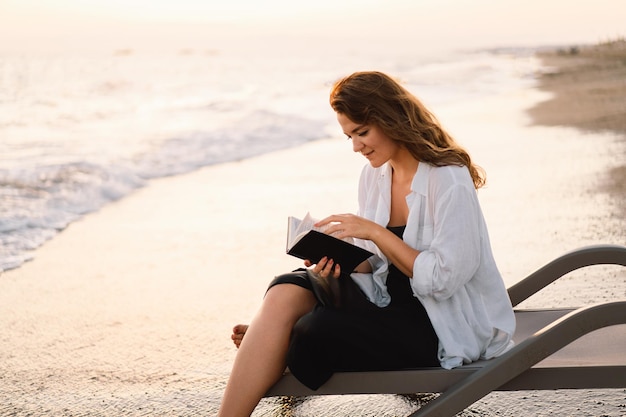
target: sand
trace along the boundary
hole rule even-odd
[[[528,111],[535,124],[549,126],[571,126],[590,132],[612,132],[626,140],[626,42],[623,38],[589,46],[562,48],[541,52],[539,56],[545,68],[539,78],[540,88],[553,94],[551,98],[536,105]],[[626,216],[626,154],[620,166],[614,167],[609,173],[605,189],[621,201],[622,214]]]
[[[356,208],[356,184],[363,160],[352,153],[350,143],[335,137],[243,161],[205,168],[187,175],[156,180],[130,196],[76,222],[36,252],[34,261],[0,276],[0,416],[86,415],[123,416],[166,415],[190,416],[215,414],[235,352],[229,338],[232,324],[249,320],[259,305],[267,283],[275,275],[300,266],[300,261],[284,254],[287,215],[304,215],[309,209],[315,217],[334,212],[353,212]],[[490,185],[480,193],[497,259],[509,285],[546,261],[576,246],[598,243],[626,244],[623,218],[615,212],[615,194],[599,192],[596,187],[608,170],[622,163],[623,137],[612,134],[580,134],[570,128],[528,127],[522,111],[545,93],[520,90],[473,109],[450,109],[441,116],[455,133],[464,132],[468,146],[488,170]],[[573,391],[491,394],[472,406],[466,415],[624,415],[624,390],[582,390]],[[417,408],[416,403],[399,396],[346,396],[308,399],[292,403],[276,400],[263,401],[255,416],[309,416],[402,415]],[[570,277],[527,305],[544,306],[578,305],[625,298],[623,270],[605,267]],[[569,162],[557,162],[555,155],[566,155],[579,169],[572,171]],[[590,139],[601,143],[608,152],[600,152]],[[554,170],[540,171],[554,160]],[[540,158],[531,150],[543,147]]]
[[[346,211],[355,211],[355,183],[363,161],[349,158],[331,168],[322,163],[337,146],[348,147],[348,141],[324,141],[247,160],[208,168],[187,175],[154,181],[150,186],[75,223],[39,250],[34,261],[0,276],[0,415],[76,415],[85,414],[124,415],[160,414],[211,415],[216,408],[235,350],[228,337],[234,320],[249,319],[258,306],[269,279],[278,273],[302,266],[300,261],[285,255],[285,230],[287,215],[304,215],[308,209],[327,213],[331,207]]]

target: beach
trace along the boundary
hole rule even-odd
[[[308,210],[314,217],[356,211],[356,186],[363,161],[337,131],[332,137],[242,160],[210,166],[186,174],[156,179],[128,196],[78,220],[37,250],[33,260],[0,275],[0,416],[87,415],[122,416],[166,415],[196,416],[215,415],[236,351],[229,338],[233,324],[249,321],[260,304],[267,284],[273,276],[300,266],[300,261],[284,254],[287,216],[304,216]],[[567,106],[577,106],[570,93],[585,98],[589,91],[560,86],[558,74],[596,58],[582,49],[574,57],[556,52],[538,55],[545,65],[537,88],[517,89],[484,101],[481,106],[446,107],[438,116],[488,172],[488,186],[479,192],[497,261],[508,286],[567,250],[595,243],[626,244],[624,165],[626,145],[622,101],[607,99],[600,113],[619,115],[606,125],[584,119],[595,107],[562,113]],[[553,415],[566,416],[624,416],[625,390],[565,390],[552,392],[493,393],[474,404],[465,414],[485,416]],[[415,410],[418,405],[402,396],[316,397],[294,402],[281,399],[264,399],[254,416],[396,416]],[[604,266],[573,273],[523,305],[549,307],[580,305],[626,298],[623,268]],[[623,97],[623,77],[617,77],[601,91]],[[596,82],[594,77],[578,85]]]
[[[626,41],[622,39],[607,41],[594,46],[562,48],[547,51],[538,54],[544,66],[544,71],[540,78],[541,89],[554,93],[552,97],[528,110],[535,124],[550,126],[570,126],[590,132],[612,132],[626,137],[626,64],[624,60],[626,56]],[[611,171],[605,189],[616,196],[621,203],[622,215],[626,215],[626,156],[622,164]]]

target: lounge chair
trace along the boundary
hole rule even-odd
[[[453,416],[492,391],[572,389],[611,388],[626,388],[626,301],[616,301],[574,309],[515,310],[517,328],[514,337],[516,346],[498,358],[486,361],[479,361],[450,370],[439,368],[408,369],[395,371],[351,372],[336,373],[330,380],[315,392],[298,382],[288,371],[264,396],[303,396],[349,394],[391,394],[442,393],[410,416]],[[606,264],[626,265],[626,247],[615,245],[597,245],[577,249],[558,258],[508,289],[509,295],[514,307],[560,277],[576,269],[591,265]]]

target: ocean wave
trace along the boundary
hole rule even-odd
[[[0,148],[0,271],[15,268],[32,258],[32,251],[77,219],[127,195],[151,179],[186,173],[205,166],[243,159],[328,136],[330,125],[340,134],[326,100],[330,84],[355,66],[375,68],[398,76],[430,106],[441,107],[459,102],[476,101],[482,97],[527,82],[520,74],[534,67],[528,64],[528,55],[506,56],[483,52],[443,54],[436,59],[417,56],[413,51],[402,55],[385,51],[376,54],[369,50],[362,56],[341,55],[338,61],[313,59],[309,54],[292,56],[278,49],[276,55],[251,62],[250,55],[231,52],[217,55],[193,54],[177,60],[166,54],[147,54],[136,51],[121,58],[117,56],[0,57]]]
[[[85,155],[83,160],[71,159],[61,163],[41,164],[36,160],[28,166],[0,170],[0,271],[16,268],[32,258],[31,252],[85,214],[96,211],[108,203],[118,200],[146,184],[150,179],[186,173],[205,166],[243,159],[321,138],[325,127],[325,122],[261,110],[257,110],[225,127],[209,131],[201,131],[164,139],[153,143],[149,150],[122,159],[104,162],[96,155]]]

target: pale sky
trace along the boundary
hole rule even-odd
[[[626,0],[315,0],[311,1],[281,0],[0,0],[0,49],[27,49],[33,47],[52,47],[102,43],[112,47],[125,47],[144,42],[164,40],[183,43],[230,37],[253,38],[272,35],[295,37],[302,35],[325,36],[340,40],[344,37],[368,39],[382,38],[409,39],[413,42],[434,42],[474,44],[478,46],[519,46],[545,44],[592,43],[626,36]]]

